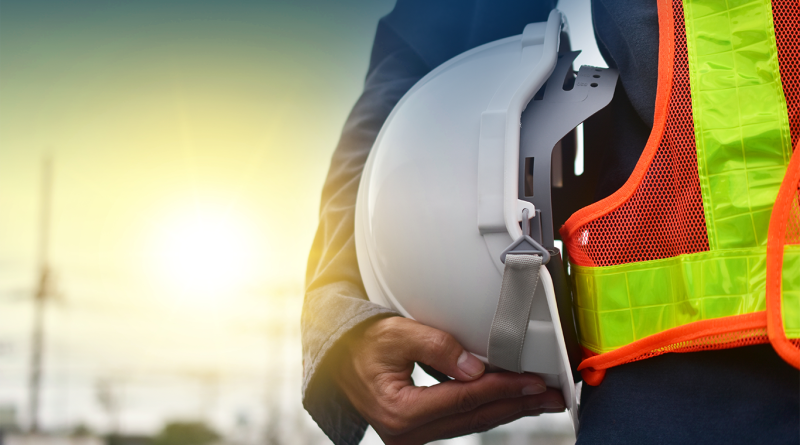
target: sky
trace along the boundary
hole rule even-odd
[[[55,187],[52,262],[90,274],[100,265],[128,270],[141,269],[150,258],[147,250],[152,231],[187,211],[182,205],[201,212],[226,214],[263,235],[253,247],[264,266],[259,274],[267,280],[296,279],[303,265],[309,242],[301,234],[314,231],[319,191],[331,152],[347,112],[359,93],[377,18],[390,10],[391,2],[174,2],[3,2],[0,35],[0,157],[0,213],[0,240],[3,268],[30,268],[36,240],[30,228],[36,225],[39,159],[51,153],[55,161]]]
[[[111,1],[5,0],[0,3],[0,407],[16,407],[19,421],[25,424],[26,378],[32,310],[31,297],[36,280],[42,159],[53,159],[53,198],[48,262],[54,271],[57,295],[47,312],[43,424],[62,429],[81,422],[103,431],[112,423],[92,393],[99,381],[112,381],[125,398],[122,426],[132,431],[153,430],[165,416],[208,416],[225,425],[241,424],[241,416],[263,417],[263,398],[299,399],[299,376],[299,355],[298,324],[306,259],[317,223],[319,196],[332,151],[350,108],[360,93],[377,20],[393,8],[392,0],[217,1]],[[574,32],[591,30],[586,0],[562,1]],[[266,381],[280,374],[292,382],[289,388],[271,389]],[[163,387],[176,392],[152,409],[150,403]],[[603,65],[596,52],[580,56],[578,63]],[[586,36],[573,35],[574,47]]]
[[[91,393],[97,378],[129,381],[206,373],[242,374],[242,380],[265,373],[278,360],[299,360],[299,352],[282,359],[268,337],[284,323],[298,323],[305,262],[315,228],[322,182],[342,125],[361,88],[377,19],[391,9],[392,1],[229,2],[177,1],[100,2],[2,1],[0,9],[0,346],[0,404],[16,405],[23,423],[31,311],[30,296],[36,277],[41,159],[51,155],[54,169],[50,259],[60,299],[48,309],[43,423],[46,427],[84,421],[101,428],[107,426]],[[140,415],[125,422],[133,429],[154,425],[157,416]],[[137,393],[132,395],[130,412],[135,414]],[[222,277],[207,278],[222,269]]]

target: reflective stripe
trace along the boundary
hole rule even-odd
[[[716,0],[684,0],[684,7],[693,113],[698,157],[698,167],[709,240],[710,250],[766,246],[769,218],[792,151],[786,103],[781,83],[771,4],[770,0],[753,0],[734,3]]]
[[[571,265],[576,293],[576,312],[580,329],[580,341],[583,346],[596,353],[605,353],[653,334],[692,322],[765,310],[765,247],[750,248],[683,255],[665,259],[604,267],[588,267]],[[784,299],[791,295],[798,299],[793,303],[787,302],[784,307],[787,311],[800,309],[800,279],[796,273],[784,273],[783,283]],[[800,270],[800,246],[786,246],[785,270]],[[789,315],[788,311],[784,319],[797,324],[787,328],[787,337],[800,338],[800,314]]]
[[[790,245],[784,247],[784,260],[782,278],[782,315],[786,337],[790,339],[796,339],[800,338],[800,253],[800,245]]]
[[[681,325],[710,318],[734,315],[765,309],[764,291],[765,271],[763,259],[764,248],[720,254],[707,252],[652,261],[597,268],[575,267],[575,282],[577,293],[578,318],[581,328],[581,344],[597,353],[607,352],[653,334]]]

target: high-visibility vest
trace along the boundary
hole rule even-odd
[[[617,193],[575,213],[560,230],[569,258],[579,336],[585,357],[579,367],[587,384],[600,384],[607,368],[669,352],[688,352],[769,343],[790,364],[800,369],[800,150],[794,149],[800,141],[800,3],[796,0],[659,0],[659,72],[653,131],[631,177]]]

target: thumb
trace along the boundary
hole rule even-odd
[[[409,325],[408,340],[405,344],[405,358],[414,361],[422,362],[447,375],[461,381],[470,381],[478,378],[485,372],[485,367],[482,361],[464,349],[453,336],[443,331],[414,322],[413,326]]]

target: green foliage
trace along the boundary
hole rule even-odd
[[[153,445],[209,445],[218,441],[220,437],[216,432],[203,422],[171,422],[166,424],[162,430],[153,440]]]
[[[88,437],[94,435],[93,431],[84,423],[76,424],[70,433],[70,437]]]
[[[152,445],[152,439],[147,436],[126,435],[114,434],[109,435],[105,436],[105,445]]]

